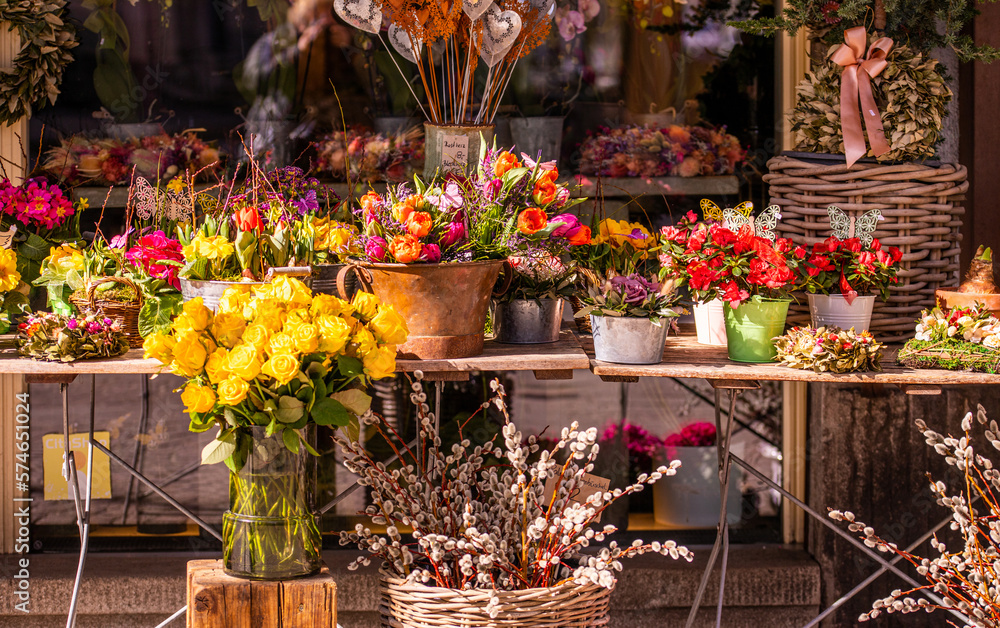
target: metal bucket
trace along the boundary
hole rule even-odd
[[[337,279],[338,275],[342,269],[349,266],[346,264],[317,264],[312,266],[311,287],[313,292],[319,294],[326,294],[335,296],[339,296],[337,285]],[[357,285],[356,276],[352,273],[347,273],[345,277],[345,289],[346,299],[349,300],[353,297],[357,289]]]
[[[468,173],[475,169],[478,163],[481,146],[485,143],[486,147],[492,145],[494,134],[494,125],[439,125],[424,122],[425,136],[425,152],[424,177],[428,180],[432,178],[440,171],[441,175],[447,172]]]
[[[559,338],[563,312],[563,299],[522,300],[518,299],[507,302],[498,302],[495,309],[494,324],[497,342],[509,344],[536,344],[557,342]]]
[[[416,117],[398,116],[389,116],[387,117],[374,117],[373,124],[375,132],[386,137],[392,137],[397,135],[419,125],[422,119]]]
[[[593,332],[595,356],[600,361],[624,364],[658,364],[662,360],[666,338],[669,330],[670,323],[668,319],[662,318],[653,321],[647,318],[629,317],[597,316],[590,315]]]
[[[518,152],[522,152],[528,155],[533,159],[538,159],[541,153],[540,161],[558,161],[561,154],[564,118],[552,116],[538,116],[540,117],[512,118],[509,120],[511,137]]]
[[[406,321],[409,331],[408,341],[398,347],[399,356],[404,359],[444,359],[474,357],[483,352],[485,324],[492,290],[505,261],[492,261],[425,264],[379,264],[367,263],[349,266],[341,271],[337,281],[353,269],[357,270],[362,289],[368,289],[384,303],[391,305]]]
[[[875,296],[871,295],[858,296],[848,305],[846,298],[841,294],[829,295],[807,294],[813,328],[835,326],[845,330],[853,328],[858,334],[870,328]]]
[[[203,304],[214,312],[217,308],[219,301],[227,288],[234,287],[240,287],[248,290],[255,286],[264,285],[264,282],[245,282],[202,280],[195,280],[180,278],[183,301],[186,302],[198,297],[202,298]]]

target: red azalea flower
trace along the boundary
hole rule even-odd
[[[708,234],[704,229],[698,229],[688,238],[687,243],[686,252],[691,253],[701,250],[707,238]]]
[[[899,262],[903,255],[901,251],[896,247],[889,247],[889,253],[892,257],[893,263]]]
[[[852,304],[857,295],[857,293],[849,283],[843,272],[841,272],[840,285],[841,292],[847,301],[848,305]]]
[[[796,246],[793,252],[796,258],[800,259],[805,259],[807,254],[807,250],[804,246]]]
[[[880,251],[882,247],[880,242],[877,238],[873,238],[870,248],[874,251]]]
[[[686,242],[687,237],[687,233],[686,231],[673,226],[666,226],[661,229],[661,234],[666,240],[683,244]]]
[[[859,238],[850,238],[850,239],[843,241],[843,246],[849,251],[853,253],[860,253],[863,247]]]
[[[792,250],[793,244],[791,240],[787,238],[778,238],[775,243],[775,248],[778,252],[782,253],[786,253]]]

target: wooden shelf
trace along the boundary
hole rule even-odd
[[[591,197],[596,196],[598,179],[601,181],[604,198],[634,197],[647,195],[658,196],[703,196],[734,195],[739,193],[739,182],[737,177],[733,175],[723,176],[671,177],[646,178],[642,177],[612,178],[583,175],[573,175],[570,184],[579,186],[573,196]]]

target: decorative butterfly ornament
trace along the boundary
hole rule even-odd
[[[738,231],[744,226],[750,226],[757,237],[762,237],[774,242],[776,237],[774,231],[780,218],[780,207],[776,205],[771,205],[755,217],[751,215],[745,215],[735,209],[723,209],[723,226],[733,231]],[[744,203],[743,205],[749,204],[752,211],[752,204]]]
[[[159,219],[163,216],[169,220],[181,222],[191,220],[193,216],[193,206],[190,198],[181,193],[165,189],[161,190],[156,189],[143,177],[137,177],[133,186],[132,195],[135,202],[136,213],[144,220]]]
[[[877,229],[878,221],[883,220],[880,210],[876,209],[870,210],[858,217],[848,214],[838,207],[831,205],[827,209],[833,234],[837,239],[844,240],[857,237],[865,247],[870,246],[874,238],[874,233]]]
[[[716,203],[708,199],[702,199],[700,202],[700,207],[703,215],[703,219],[707,221],[715,221],[720,222],[724,220],[723,211]],[[747,217],[752,214],[753,206],[753,202],[746,201],[731,209]]]

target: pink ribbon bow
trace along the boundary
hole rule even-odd
[[[868,152],[861,120],[863,116],[872,152],[876,157],[890,151],[871,87],[871,79],[879,75],[888,65],[886,58],[893,45],[893,40],[885,37],[875,40],[868,49],[866,59],[865,50],[867,34],[863,25],[844,31],[845,42],[834,53],[831,60],[843,67],[841,85],[841,122],[847,165],[852,165]]]

